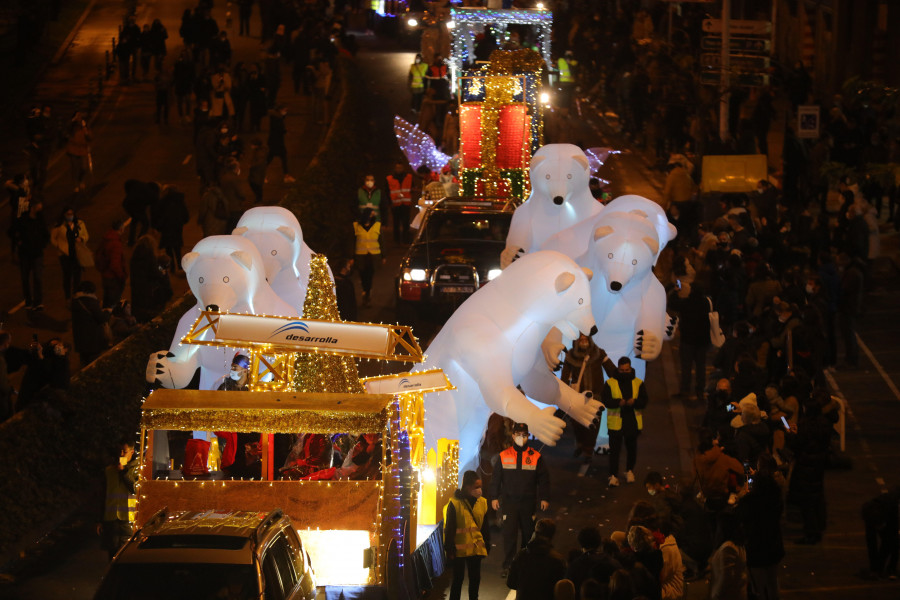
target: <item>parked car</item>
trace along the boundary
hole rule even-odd
[[[313,600],[316,594],[316,583],[309,557],[289,519],[280,509],[268,513],[224,511],[181,512],[170,515],[161,510],[135,533],[113,560],[95,596],[95,600],[153,599],[190,600],[220,598],[282,600]]]
[[[402,260],[395,280],[398,316],[401,320],[413,317],[419,308],[455,307],[478,289],[500,274],[500,254],[504,247],[514,208],[510,203],[478,198],[445,198],[428,208],[415,239]]]

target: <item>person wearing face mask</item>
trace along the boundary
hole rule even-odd
[[[246,460],[242,457],[240,461],[236,462],[238,448],[243,448],[247,444],[259,440],[259,436],[251,433],[240,433],[220,431],[215,431],[218,440],[218,444],[221,454],[221,467],[223,471],[233,477],[240,476],[244,473]],[[250,360],[247,356],[238,353],[233,358],[229,372],[218,387],[216,391],[248,391]]]
[[[549,509],[550,478],[549,471],[539,451],[528,446],[528,426],[524,423],[516,423],[512,429],[513,445],[500,452],[492,461],[493,473],[490,484],[491,507],[501,513],[504,550],[501,577],[506,577],[513,559],[520,548],[532,538],[538,505],[543,512]],[[521,531],[521,542],[517,539]]]
[[[65,207],[58,225],[51,232],[51,243],[59,252],[59,260],[62,268],[64,293],[67,301],[71,298],[73,291],[80,285],[82,269],[78,261],[76,248],[78,243],[85,244],[88,240],[88,233],[84,222],[78,219],[73,208]]]
[[[221,384],[217,388],[218,391],[248,391],[249,379],[250,359],[246,356],[242,354],[236,354],[232,361],[230,371]]]
[[[608,410],[607,418],[610,442],[608,486],[613,487],[619,486],[618,473],[620,452],[624,441],[626,449],[626,469],[625,478],[627,483],[634,483],[635,477],[633,472],[637,456],[637,439],[643,427],[642,412],[648,401],[647,392],[642,380],[636,378],[629,357],[621,357],[618,361],[618,371],[615,376],[606,381],[601,396],[601,402]]]
[[[490,528],[486,516],[488,508],[487,502],[482,493],[482,481],[474,470],[464,471],[461,488],[455,491],[444,509],[444,543],[446,555],[452,564],[453,575],[449,600],[460,600],[463,580],[468,569],[468,599],[477,600],[480,586],[481,564],[489,552],[490,544]]]
[[[581,335],[566,352],[561,372],[560,379],[578,392],[592,392],[599,389],[604,379],[604,371],[612,378],[616,372],[616,366],[603,349],[597,347],[589,336]],[[594,449],[601,426],[599,418],[589,428],[573,421],[571,425],[576,441],[576,456],[580,455],[586,463],[590,463],[594,453]]]
[[[410,66],[408,76],[408,83],[411,95],[411,108],[415,113],[419,110],[424,93],[425,87],[425,77],[428,72],[429,66],[423,60],[421,54],[416,54],[413,64]]]
[[[376,220],[381,221],[381,214],[380,210],[381,204],[381,190],[375,184],[375,176],[370,173],[365,175],[364,185],[358,189],[357,195],[358,209],[359,213],[368,208],[373,210],[375,215]]]
[[[393,236],[395,243],[400,244],[401,240],[405,243],[410,243],[410,214],[412,194],[413,176],[407,170],[403,162],[396,161],[393,173],[386,178],[390,192],[390,200],[393,229]]]

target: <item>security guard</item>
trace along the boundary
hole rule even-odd
[[[642,411],[647,405],[648,399],[645,387],[642,381],[636,377],[629,358],[621,357],[618,361],[618,370],[614,377],[606,380],[600,401],[607,409],[607,421],[610,441],[609,464],[610,473],[608,483],[611,488],[619,485],[618,475],[619,457],[624,440],[627,454],[625,479],[627,483],[632,483],[636,480],[633,471],[636,462],[637,440],[643,426]]]
[[[392,217],[393,236],[396,243],[410,243],[410,213],[412,198],[412,190],[413,178],[412,174],[408,173],[403,162],[399,161],[395,163],[393,174],[387,176],[387,181],[390,194]]]
[[[564,56],[560,57],[557,62],[557,66],[559,74],[559,85],[560,107],[570,107],[574,93],[575,87],[575,79],[573,71],[573,67],[577,66],[577,62],[574,59],[572,51],[570,50],[565,52]]]
[[[549,472],[539,452],[528,446],[528,426],[524,423],[515,423],[512,433],[514,444],[497,455],[492,462],[493,468],[491,483],[492,508],[497,511],[501,511],[504,546],[504,557],[501,576],[506,577],[513,559],[520,548],[524,546],[532,537],[538,504],[542,511],[548,511],[550,486]],[[517,543],[517,535],[521,531],[521,544]]]
[[[475,471],[464,472],[461,490],[457,490],[444,509],[444,537],[445,551],[453,566],[453,576],[449,600],[460,600],[463,579],[467,568],[469,578],[468,595],[470,599],[477,600],[480,583],[481,561],[487,556],[490,546],[489,527],[485,518],[488,508],[486,499],[482,496],[482,482]]]
[[[107,466],[105,470],[106,488],[103,520],[97,527],[97,531],[101,538],[101,544],[108,552],[110,561],[131,536],[136,508],[135,486],[138,476],[139,461],[134,455],[134,444],[124,439],[119,445],[119,453],[118,462],[114,465]]]

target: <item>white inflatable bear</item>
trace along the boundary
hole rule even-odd
[[[532,189],[531,195],[513,214],[505,248],[501,254],[501,268],[505,268],[521,254],[538,251],[550,237],[600,212],[603,207],[589,192],[590,164],[584,152],[577,146],[570,144],[550,144],[542,147],[534,155],[531,161],[530,177]]]
[[[579,333],[593,331],[594,322],[591,316],[588,274],[567,257],[555,252],[536,252],[519,259],[494,280],[467,299],[453,314],[428,348],[428,360],[419,370],[442,368],[457,390],[427,395],[425,437],[427,447],[435,447],[439,438],[459,439],[461,471],[475,465],[481,442],[491,411],[529,425],[530,432],[543,442],[553,446],[562,434],[564,422],[553,415],[554,407],[539,409],[515,386],[525,381],[540,389],[542,402],[555,404],[586,425],[596,418],[600,405],[563,384],[548,371],[540,350],[541,342],[553,326],[569,338],[576,338]],[[550,386],[547,378],[556,382]]]
[[[611,210],[574,228],[589,238],[589,250],[582,255],[573,257],[578,264],[593,271],[594,276],[591,282],[592,312],[599,331],[592,338],[615,361],[622,356],[629,356],[638,377],[643,378],[645,371],[645,361],[655,359],[661,351],[661,345],[670,325],[666,311],[666,297],[664,288],[651,270],[659,254],[658,223],[648,218],[646,211],[636,209],[628,212]],[[558,332],[553,332],[544,343],[544,355],[549,364],[557,363],[559,351],[565,347]],[[570,246],[566,243],[571,231],[544,244],[547,249],[565,252],[581,245]],[[672,234],[668,227],[664,227],[667,237]]]
[[[293,307],[301,315],[307,291],[312,250],[304,243],[302,229],[294,213],[282,207],[274,206],[263,206],[249,209],[242,215],[233,234],[246,238],[254,244],[262,256],[267,281],[279,297]]]
[[[165,388],[182,388],[188,385],[197,368],[201,368],[200,390],[215,389],[215,383],[230,371],[231,362],[236,350],[232,348],[221,348],[179,343],[200,315],[201,310],[211,305],[217,306],[219,311],[297,317],[300,313],[278,297],[266,281],[263,261],[253,242],[242,237],[230,235],[207,237],[198,242],[193,249],[182,258],[182,264],[191,290],[198,303],[183,315],[179,321],[169,352],[152,353],[148,362],[147,377],[148,382],[158,381]],[[212,332],[208,329],[201,339],[211,339]]]

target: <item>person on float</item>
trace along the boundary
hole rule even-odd
[[[506,577],[513,559],[520,548],[525,546],[533,534],[537,508],[545,512],[549,507],[550,479],[549,471],[540,453],[528,445],[528,427],[526,423],[516,423],[512,431],[513,445],[500,452],[492,461],[493,475],[490,483],[491,507],[501,513],[504,550],[501,576]],[[521,541],[517,537],[521,531]]]
[[[614,377],[606,380],[601,397],[601,402],[608,410],[607,420],[610,440],[609,487],[619,486],[618,474],[619,458],[623,441],[626,448],[626,483],[635,483],[633,470],[636,462],[637,448],[637,439],[643,427],[642,410],[647,406],[648,398],[646,390],[641,379],[636,378],[629,357],[621,357],[618,361],[618,371]]]
[[[327,468],[331,467],[334,453],[334,449],[329,435],[313,433],[300,433],[295,436],[295,441],[289,453],[281,470],[283,479],[297,479]]]
[[[215,435],[219,438],[219,447],[221,455],[221,469],[227,473],[234,475],[236,468],[239,472],[245,460],[242,456],[241,465],[235,465],[238,448],[251,444],[254,440],[258,441],[258,436],[251,433],[243,433],[216,431]],[[250,359],[245,355],[238,353],[233,358],[230,371],[228,375],[217,388],[217,391],[249,391],[249,379]]]
[[[455,491],[444,509],[444,540],[445,552],[452,565],[453,575],[449,600],[460,600],[463,580],[468,569],[468,599],[477,600],[479,591],[482,561],[488,554],[490,546],[490,528],[486,517],[488,505],[482,494],[482,481],[474,470],[464,471],[461,488]]]

